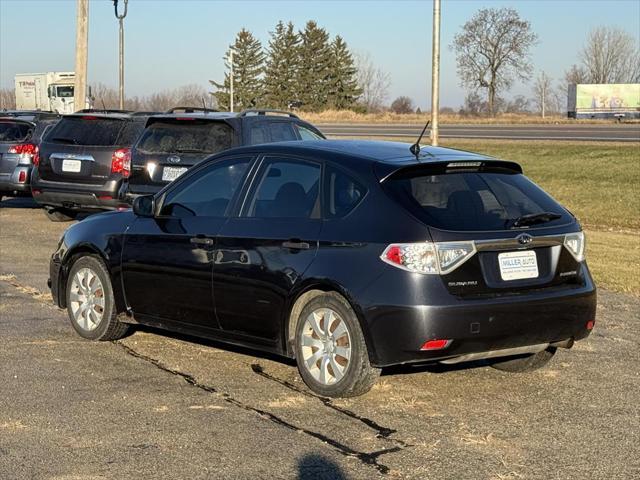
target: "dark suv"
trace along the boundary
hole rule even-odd
[[[519,164],[455,150],[426,146],[414,156],[406,143],[325,141],[283,143],[233,149],[201,163],[155,196],[137,197],[131,210],[96,215],[67,229],[51,261],[51,289],[56,304],[67,308],[72,325],[82,337],[108,341],[126,334],[129,323],[140,323],[254,347],[296,359],[301,376],[311,389],[324,396],[351,396],[368,391],[384,366],[409,363],[459,363],[484,358],[503,371],[528,371],[545,365],[559,348],[568,348],[591,333],[596,316],[596,290],[584,257],[584,236],[574,216],[523,175]]]
[[[145,129],[132,149],[132,174],[123,185],[121,198],[131,201],[138,195],[155,193],[182,174],[190,167],[198,163],[212,154],[237,146],[286,141],[324,139],[323,134],[312,125],[299,119],[294,113],[272,110],[246,110],[240,113],[222,112],[196,108],[180,107],[161,115],[154,115],[148,119]]]
[[[37,203],[44,207],[48,217],[53,221],[65,221],[73,219],[79,212],[115,209],[128,206],[118,199],[118,193],[123,182],[130,174],[131,162],[130,149],[144,127],[148,114],[142,113],[89,111],[85,111],[65,116],[47,134],[40,145],[40,163],[33,173],[31,181],[33,196]]]
[[[39,157],[39,146],[44,133],[59,120],[60,116],[56,113],[37,111],[0,111],[0,201],[3,196],[31,196],[30,182],[31,170],[37,164]]]

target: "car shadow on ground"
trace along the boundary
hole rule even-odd
[[[347,478],[341,468],[333,461],[320,454],[308,454],[298,461],[296,480],[309,479],[316,479],[321,480],[325,479],[338,480],[345,480]]]
[[[34,201],[32,197],[9,197],[5,196],[0,198],[0,208],[8,208],[31,209],[37,209],[41,207]]]

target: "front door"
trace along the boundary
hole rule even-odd
[[[235,194],[242,182],[251,160],[251,157],[236,157],[219,161],[196,169],[178,182],[159,201],[161,205],[157,216],[152,218],[139,217],[125,234],[124,239],[122,263],[124,288],[127,302],[135,315],[158,321],[167,320],[208,328],[219,328],[215,315],[212,282],[212,268],[215,239],[227,218],[227,213],[232,207]]]
[[[288,158],[267,157],[263,160],[239,217],[231,218],[223,227],[218,236],[214,261],[214,292],[216,300],[216,314],[223,330],[261,338],[273,342],[278,342],[284,312],[290,292],[315,257],[321,225],[319,192],[321,167],[318,163]]]

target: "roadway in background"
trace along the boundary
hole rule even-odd
[[[640,142],[640,123],[634,124],[567,124],[511,125],[469,124],[440,125],[440,138],[492,139],[523,140],[555,140]],[[414,124],[401,124],[319,123],[317,125],[325,135],[332,137],[400,137],[417,138],[424,125]]]

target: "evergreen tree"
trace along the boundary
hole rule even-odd
[[[327,108],[329,95],[332,87],[331,82],[331,70],[333,59],[333,54],[329,40],[329,35],[325,30],[317,26],[316,22],[308,21],[304,30],[300,34],[301,43],[299,48],[300,56],[300,63],[297,78],[297,83],[299,90],[299,100],[303,103],[302,108],[306,110],[317,111]]]
[[[328,102],[331,107],[339,110],[352,108],[363,91],[358,85],[357,76],[357,70],[352,56],[348,49],[347,45],[340,36],[336,36],[331,45],[332,54],[331,77],[331,88],[329,94]]]
[[[235,42],[230,48],[233,52],[234,92],[234,110],[239,110],[258,107],[263,103],[262,99],[264,86],[262,77],[264,70],[265,55],[259,40],[254,37],[251,33],[243,28],[237,35]],[[216,100],[219,109],[227,111],[230,107],[230,74],[226,72],[223,83],[212,81],[209,82],[219,90],[212,93]],[[225,66],[229,69],[229,51],[225,58]]]
[[[300,36],[294,31],[294,26],[290,21],[286,26],[281,20],[276,26],[275,31],[271,33],[265,71],[264,84],[264,103],[266,107],[287,109],[290,103],[297,100],[298,92],[296,81],[298,76]]]

